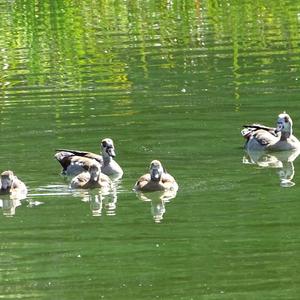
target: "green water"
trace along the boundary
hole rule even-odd
[[[287,188],[280,186],[280,169],[244,163],[243,140],[240,133],[242,123],[262,122],[270,126],[274,124],[279,113],[285,110],[293,116],[295,136],[300,136],[299,97],[300,47],[300,5],[295,1],[64,1],[0,1],[0,122],[1,141],[0,148],[1,170],[12,169],[28,186],[30,195],[13,210],[2,208],[0,218],[0,299],[299,299],[300,203],[299,159],[294,160],[294,186]],[[71,148],[98,152],[100,138],[111,137],[115,143],[118,162],[124,170],[124,176],[113,195],[103,196],[94,191],[84,193],[68,190],[68,183],[60,174],[60,167],[53,157],[55,148]],[[152,159],[159,159],[178,182],[179,190],[175,198],[165,204],[149,194],[150,201],[143,201],[131,190],[137,178],[144,173]],[[14,205],[3,198],[6,205]]]

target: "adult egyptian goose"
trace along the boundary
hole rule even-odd
[[[284,113],[279,114],[277,121],[277,127],[275,128],[265,126],[260,124],[244,125],[245,129],[242,130],[242,135],[246,138],[245,149],[249,151],[255,151],[259,150],[266,151],[285,151],[289,150],[300,149],[300,143],[298,139],[293,135],[293,128],[292,130],[293,123],[291,117],[287,113],[283,112]]]
[[[114,159],[115,155],[116,157],[114,144],[112,140],[108,138],[104,138],[101,142],[100,146],[102,155],[100,155],[90,152],[75,150],[60,149],[56,150],[55,158],[59,161],[63,169],[62,173],[70,176],[74,176],[84,171],[87,171],[92,163],[92,160],[96,160],[101,166],[101,172],[109,176],[117,178],[121,178],[123,174],[123,170],[119,165]]]

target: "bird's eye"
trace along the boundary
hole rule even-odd
[[[103,147],[107,147],[107,142],[105,141],[103,141],[102,144]]]

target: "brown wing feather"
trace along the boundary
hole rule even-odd
[[[55,158],[59,161],[64,170],[66,170],[74,158],[74,157],[78,157],[88,159],[94,159],[100,163],[102,166],[103,164],[103,160],[102,156],[91,152],[80,151],[74,150],[61,149],[57,149],[56,151],[60,151],[55,154]],[[79,159],[76,160],[79,161]]]
[[[164,183],[168,182],[172,183],[176,181],[175,180],[173,176],[167,173],[164,173],[162,176],[161,181]]]
[[[147,184],[151,179],[151,178],[150,174],[145,174],[139,178],[135,185],[135,187],[140,188]]]

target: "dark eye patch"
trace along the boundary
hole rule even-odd
[[[285,117],[284,118],[285,123],[288,123],[289,122],[289,118],[287,116]]]
[[[107,142],[105,141],[103,141],[102,144],[103,147],[107,147]]]

